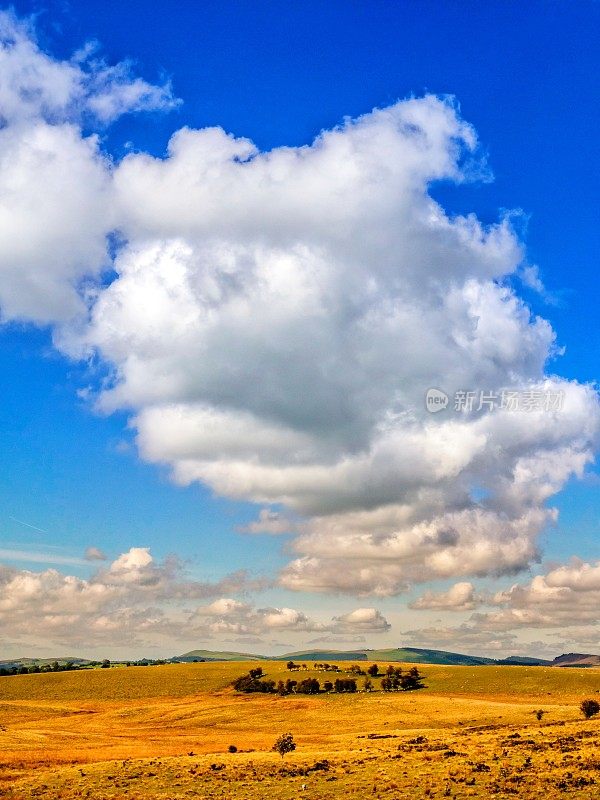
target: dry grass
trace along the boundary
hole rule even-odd
[[[253,664],[222,663],[103,670],[0,678],[0,796],[8,800],[93,798],[182,800],[186,798],[311,798],[321,800],[350,797],[397,798],[445,797],[592,798],[600,796],[600,721],[584,721],[577,707],[583,697],[598,697],[600,670],[509,667],[422,667],[428,688],[416,693],[298,696],[236,695],[228,685]],[[283,760],[270,750],[277,734],[292,731],[299,749]],[[260,664],[274,681],[289,676],[283,663]],[[532,712],[540,707],[547,712],[540,723]],[[240,752],[227,753],[230,743]]]

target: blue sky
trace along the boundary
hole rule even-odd
[[[485,160],[494,180],[455,180],[444,174],[428,180],[428,191],[450,218],[473,212],[483,225],[493,225],[509,208],[527,267],[537,266],[544,289],[528,286],[519,266],[504,269],[497,282],[509,287],[553,327],[561,354],[550,357],[544,373],[592,385],[598,378],[597,267],[600,229],[597,223],[598,37],[600,6],[595,2],[458,3],[437,1],[417,3],[358,2],[304,3],[183,2],[173,5],[141,2],[15,3],[18,17],[34,16],[39,50],[62,62],[89,41],[99,42],[98,53],[109,65],[132,59],[131,72],[153,85],[169,81],[178,105],[158,100],[154,109],[115,116],[111,123],[79,117],[83,137],[97,131],[101,150],[117,164],[129,153],[164,157],[168,140],[178,129],[216,127],[254,142],[259,151],[308,146],[319,132],[411,96],[452,95],[479,138],[478,160]],[[294,535],[240,534],[264,507],[293,520],[327,516],[314,500],[284,501],[291,491],[265,501],[268,491],[221,490],[224,478],[173,482],[168,444],[151,441],[147,446],[160,456],[138,455],[131,417],[148,406],[130,400],[103,414],[94,406],[106,370],[125,367],[99,341],[88,337],[101,369],[72,356],[72,347],[57,345],[66,320],[31,321],[24,312],[9,319],[0,328],[2,469],[0,480],[2,538],[0,561],[13,569],[37,573],[51,566],[86,581],[102,563],[85,561],[84,549],[97,546],[112,561],[132,548],[150,548],[156,564],[173,552],[182,560],[187,579],[212,583],[239,569],[274,583],[268,588],[238,586],[240,601],[257,608],[298,609],[320,623],[274,626],[265,631],[244,610],[236,633],[191,636],[180,644],[273,650],[288,644],[296,646],[321,635],[340,645],[362,635],[370,646],[399,643],[410,629],[411,642],[489,653],[501,648],[546,651],[560,648],[542,620],[514,638],[510,622],[478,628],[468,616],[481,602],[472,593],[500,591],[519,581],[528,593],[529,573],[551,570],[575,556],[595,567],[600,507],[592,461],[580,465],[584,478],[574,480],[569,470],[539,507],[556,506],[559,520],[539,522],[533,547],[520,566],[473,568],[470,574],[438,573],[431,582],[413,576],[406,587],[372,591],[326,583],[318,592],[312,577],[299,587],[276,577],[296,555]],[[29,637],[15,629],[2,644],[8,654],[33,646],[46,651],[62,644],[92,653],[112,649],[103,639]],[[155,631],[146,639],[123,638],[110,652],[143,651],[171,654],[180,646]],[[410,612],[407,603],[425,592],[442,594],[456,583],[471,583],[471,595],[461,606],[445,598]],[[390,625],[348,622],[327,627],[327,621],[358,609],[378,611]],[[581,619],[580,647],[590,646],[596,620]],[[556,457],[578,437],[557,443]],[[175,596],[166,598],[166,609],[176,608]],[[300,552],[317,558],[320,548]]]

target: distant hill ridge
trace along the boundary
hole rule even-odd
[[[565,668],[572,667],[600,667],[600,655],[580,653],[563,654],[551,660],[520,656],[513,656],[497,659],[426,648],[405,647],[401,648],[344,650],[309,649],[290,652],[275,657],[243,652],[196,649],[168,660],[176,662],[263,661],[286,661],[290,660],[310,662],[369,661],[415,663],[426,663],[438,665],[475,666],[495,665],[500,666],[548,666]],[[51,664],[56,660],[60,665],[69,662],[81,665],[92,664],[89,659],[65,656],[48,658],[17,658],[0,660],[0,668],[7,668]]]
[[[176,657],[172,660],[187,662],[204,660],[209,661],[284,660],[315,661],[319,662],[336,661],[399,661],[407,663],[420,663],[468,665],[472,666],[496,663],[493,659],[443,651],[408,647],[406,648],[376,649],[365,649],[345,651],[331,650],[302,650],[285,653],[277,656],[268,656],[244,653],[236,653],[202,650],[194,650]]]
[[[568,667],[573,666],[579,666],[583,667],[588,666],[600,666],[600,655],[573,653],[564,654],[554,659],[553,664],[557,666],[564,666]]]
[[[62,665],[69,663],[80,665],[85,665],[91,663],[89,659],[74,657],[62,657],[41,658],[29,657],[23,657],[11,659],[0,660],[0,668],[4,668],[16,666],[41,666],[55,663],[56,662]]]
[[[439,665],[460,665],[467,666],[494,665],[578,667],[600,666],[600,656],[589,654],[564,654],[552,660],[521,656],[512,656],[501,659],[495,659],[440,650],[409,647],[384,649],[365,649],[344,651],[330,650],[299,650],[276,656],[269,656],[241,653],[232,653],[202,650],[194,650],[174,658],[175,661],[235,661],[270,660],[285,661],[289,660],[325,662],[330,661],[382,661],[412,663],[427,663]]]

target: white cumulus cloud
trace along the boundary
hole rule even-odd
[[[425,593],[410,604],[409,607],[416,610],[424,610],[428,609],[461,611],[475,608],[478,604],[478,599],[475,593],[475,588],[471,582],[460,582],[453,585],[448,591],[437,593],[430,591]]]
[[[537,534],[556,517],[545,502],[591,461],[598,428],[598,404],[594,389],[546,373],[546,364],[556,353],[551,325],[534,315],[501,280],[519,268],[523,249],[506,219],[486,228],[473,216],[451,217],[431,198],[427,187],[438,179],[464,180],[463,163],[476,146],[475,136],[451,102],[431,96],[399,102],[322,133],[311,146],[260,153],[251,143],[215,129],[176,132],[164,159],[132,154],[114,170],[119,213],[128,243],[115,259],[116,279],[98,295],[84,331],[64,333],[63,346],[73,353],[98,352],[113,368],[113,382],[97,399],[102,410],[131,409],[141,457],[170,466],[176,482],[203,482],[222,495],[285,507],[306,518],[292,546],[298,555],[281,573],[281,584],[292,589],[383,595],[399,593],[411,580],[518,572],[538,557]],[[504,388],[564,396],[563,409],[515,412],[507,408],[429,416],[422,401],[429,386],[442,386],[450,394],[464,388],[500,393]],[[251,530],[282,531],[280,523],[265,512]]]
[[[154,87],[135,77],[128,63],[110,67],[86,51],[66,63],[41,52],[30,30],[8,13],[0,16],[0,112],[7,121],[0,135],[0,300],[3,317],[55,323],[56,346],[74,358],[99,358],[110,374],[96,395],[99,410],[128,410],[142,459],[168,466],[179,484],[201,483],[226,496],[292,512],[294,556],[278,578],[285,588],[382,596],[398,594],[411,582],[518,572],[539,558],[538,536],[557,516],[547,501],[592,461],[599,428],[598,398],[594,388],[552,374],[558,350],[550,323],[532,314],[506,280],[523,268],[524,250],[507,217],[485,225],[473,215],[451,215],[432,197],[430,188],[439,180],[461,183],[477,174],[477,137],[452,99],[433,96],[403,100],[323,132],[309,145],[262,152],[251,142],[217,128],[181,129],[172,136],[164,158],[133,152],[117,164],[103,152],[98,137],[81,133],[84,120],[104,124],[123,112],[173,106],[169,87]],[[432,386],[453,394],[462,390],[563,395],[561,408],[515,411],[499,407],[427,414],[423,395]],[[114,581],[162,585],[155,568],[140,551],[107,569]],[[263,516],[247,530],[279,532],[284,519]],[[117,230],[121,243],[113,263],[108,260],[107,236]],[[106,265],[114,271],[111,281],[98,280]]]
[[[258,636],[272,634],[281,631],[301,633],[316,632],[330,635],[343,634],[357,635],[364,634],[379,634],[387,632],[391,626],[379,610],[372,608],[359,608],[353,611],[339,616],[335,616],[329,621],[317,620],[296,609],[287,607],[275,607],[255,608],[252,604],[240,602],[230,598],[220,598],[207,606],[199,607],[192,616],[189,622],[193,631],[208,638],[223,634],[232,634]]]

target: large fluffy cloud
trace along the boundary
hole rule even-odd
[[[175,481],[206,483],[221,494],[267,504],[281,504],[308,518],[293,545],[299,556],[282,572],[281,583],[288,588],[386,595],[401,591],[408,580],[519,571],[537,557],[537,535],[555,516],[545,502],[590,461],[598,422],[597,398],[590,388],[544,374],[545,363],[554,353],[554,334],[547,322],[534,316],[501,279],[515,270],[523,254],[507,220],[485,228],[473,217],[449,217],[428,193],[429,184],[440,179],[463,180],[462,163],[475,144],[474,135],[450,102],[431,97],[401,102],[321,134],[310,147],[259,153],[250,143],[213,130],[177,132],[164,160],[138,154],[127,157],[114,174],[122,229],[129,242],[115,260],[117,279],[99,295],[83,333],[63,339],[72,352],[98,351],[114,367],[113,382],[98,398],[101,409],[130,408],[142,458],[171,466]],[[504,388],[565,396],[562,409],[447,411],[435,417],[424,410],[424,392],[435,385],[452,394],[464,388],[497,393]]]
[[[0,98],[8,124],[0,133],[0,177],[16,199],[4,198],[0,267],[8,277],[0,293],[3,315],[57,323],[56,344],[73,357],[99,356],[111,371],[96,399],[101,410],[128,409],[143,459],[168,465],[179,483],[202,482],[223,495],[292,510],[295,557],[279,577],[286,588],[386,595],[401,592],[409,581],[516,572],[538,558],[537,536],[556,516],[547,500],[591,461],[598,429],[598,400],[593,388],[549,374],[547,364],[558,352],[552,327],[530,311],[507,282],[523,262],[523,249],[507,218],[486,226],[473,215],[451,216],[431,197],[430,186],[442,180],[460,183],[478,173],[476,136],[451,99],[430,96],[402,101],[321,133],[310,146],[259,152],[252,142],[215,128],[175,132],[162,159],[138,152],[110,165],[95,138],[82,136],[79,120],[95,115],[103,122],[127,110],[170,105],[169,90],[140,84],[127,70],[87,61],[57,62],[44,55],[13,20],[2,51],[8,77]],[[561,407],[530,404],[523,410],[475,403],[472,409],[427,413],[424,392],[433,386],[453,395],[460,390],[501,394],[505,388],[538,397],[563,396]],[[120,243],[110,282],[91,281],[106,262],[106,233],[117,229]],[[268,510],[249,531],[285,529]]]

